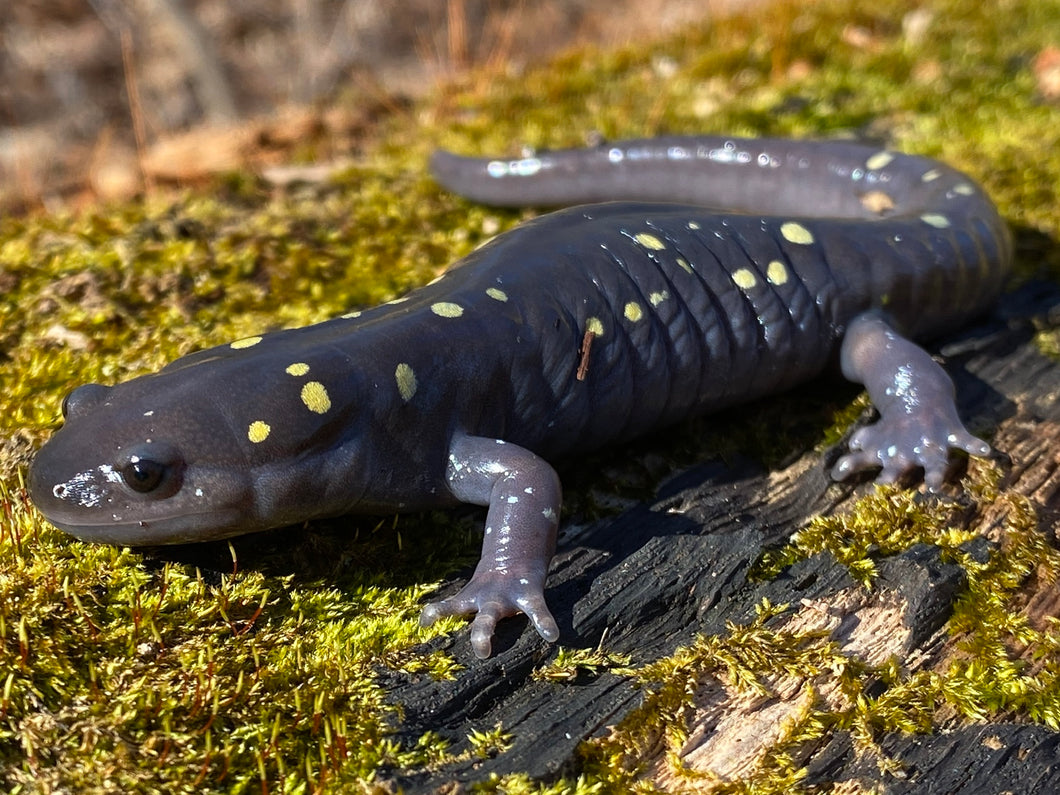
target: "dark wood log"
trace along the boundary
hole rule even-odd
[[[930,735],[887,735],[880,744],[886,755],[903,763],[905,779],[888,780],[886,792],[890,795],[982,795],[994,793],[1054,793],[1060,786],[1060,734],[1045,727],[1002,722],[983,726],[966,726]],[[833,739],[815,758],[809,767],[809,783],[859,781],[867,792],[881,777],[873,759],[856,757],[849,736],[842,734]]]

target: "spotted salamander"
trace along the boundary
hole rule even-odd
[[[951,449],[984,456],[989,446],[965,430],[955,411],[952,383],[935,361],[906,337],[942,333],[984,309],[998,294],[1012,258],[1007,229],[984,192],[965,175],[935,161],[851,143],[675,137],[631,141],[505,160],[436,153],[431,166],[441,184],[478,201],[499,205],[558,205],[593,202],[541,216],[485,244],[434,283],[387,304],[308,327],[254,336],[180,358],[157,373],[112,386],[85,385],[64,400],[65,425],[41,448],[30,471],[31,498],[53,524],[85,540],[148,546],[212,539],[351,512],[392,512],[468,503],[488,506],[482,558],[462,591],[423,609],[425,625],[447,615],[474,615],[470,640],[477,656],[488,656],[496,621],[522,611],[548,641],[559,635],[543,591],[559,520],[561,482],[548,462],[789,387],[816,375],[837,355],[844,375],[865,385],[882,417],[856,433],[832,474],[838,478],[876,466],[885,482],[922,467],[928,486],[940,485]]]

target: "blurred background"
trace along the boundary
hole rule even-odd
[[[486,67],[517,71],[575,44],[595,43],[606,47],[669,33],[737,5],[739,0],[100,0],[4,0],[0,14],[0,212],[129,197],[155,181],[188,182],[205,174],[287,159],[309,133],[323,133],[330,146],[319,155],[331,158],[356,154],[358,132],[378,111],[401,104],[471,69]]]

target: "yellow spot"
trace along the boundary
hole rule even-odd
[[[293,363],[286,368],[285,372],[293,376],[302,376],[309,372],[309,364],[298,362],[300,363]]]
[[[784,238],[792,243],[802,245],[809,245],[814,243],[814,239],[812,233],[804,226],[796,222],[787,222],[781,225],[781,233]]]
[[[248,439],[253,443],[261,443],[268,437],[271,431],[271,426],[262,421],[258,420],[250,424],[248,430]]]
[[[449,318],[456,318],[461,316],[464,311],[460,305],[450,302],[439,302],[431,305],[431,310],[438,316]]]
[[[406,363],[399,363],[395,370],[395,378],[399,393],[403,401],[407,403],[415,395],[418,386],[415,374],[411,366]]]
[[[637,302],[628,302],[624,308],[624,315],[626,319],[632,322],[638,322],[643,316],[643,309]]]
[[[324,414],[331,408],[331,402],[329,396],[323,384],[316,381],[310,381],[303,385],[301,392],[301,399],[308,409],[319,414]]]
[[[653,306],[657,306],[669,298],[669,293],[665,290],[661,291],[650,293],[649,299],[652,305]]]
[[[678,257],[676,260],[677,264],[683,269],[690,274],[692,274],[693,270],[691,266],[684,258]]]
[[[507,294],[500,289],[491,287],[486,290],[486,294],[490,297],[501,302],[506,302],[508,298]]]
[[[868,158],[865,165],[871,170],[878,170],[883,168],[892,162],[895,156],[891,153],[886,151],[881,151]]]
[[[647,233],[640,233],[634,236],[634,240],[643,247],[656,251],[665,249],[666,245],[661,239],[654,235]]]
[[[360,310],[352,311],[348,313],[341,315],[340,318],[347,319],[358,318],[362,313],[361,309]]]
[[[879,214],[893,209],[895,205],[894,200],[886,193],[882,191],[869,191],[861,196],[860,200],[864,207],[871,212]]]
[[[233,349],[243,349],[251,347],[261,342],[263,338],[260,336],[252,336],[232,342],[229,346]]]
[[[691,221],[687,223],[687,228],[691,230],[697,230],[701,228],[697,222]]]
[[[604,327],[600,319],[594,316],[590,316],[586,321],[586,331],[593,333],[596,336],[602,336],[604,333]]]
[[[746,268],[741,268],[732,273],[732,279],[737,286],[745,290],[753,288],[756,284],[757,280],[755,274],[750,270]]]
[[[784,263],[778,260],[773,260],[768,264],[766,274],[768,281],[772,284],[778,286],[785,284],[788,279],[788,270]]]
[[[929,182],[935,180],[941,176],[941,172],[936,169],[931,169],[923,174],[921,178],[922,182]]]
[[[944,229],[950,227],[950,222],[948,218],[940,214],[924,214],[920,216],[921,220],[930,225],[940,229]]]
[[[972,186],[966,183],[960,183],[955,185],[953,189],[954,193],[967,196],[973,194],[974,190]]]

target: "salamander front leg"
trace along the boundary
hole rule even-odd
[[[832,472],[834,479],[843,479],[855,472],[876,467],[882,467],[878,482],[890,483],[917,467],[923,468],[925,484],[932,490],[938,489],[944,481],[950,450],[959,449],[976,456],[987,456],[991,449],[987,443],[968,432],[958,417],[953,383],[943,369],[927,352],[896,332],[879,313],[867,312],[854,320],[849,326],[841,347],[841,364],[845,377],[864,384],[881,416],[878,421],[855,432],[849,443],[850,452],[839,459]]]
[[[485,658],[491,654],[491,639],[498,620],[521,612],[526,614],[542,637],[550,641],[558,640],[559,629],[544,599],[544,585],[549,565],[555,550],[561,494],[559,478],[549,464],[527,450],[500,440],[460,435],[450,445],[446,479],[452,494],[463,502],[489,506],[481,558],[471,579],[456,596],[425,606],[420,623],[426,627],[445,615],[475,615],[470,632],[472,647],[476,657]]]

